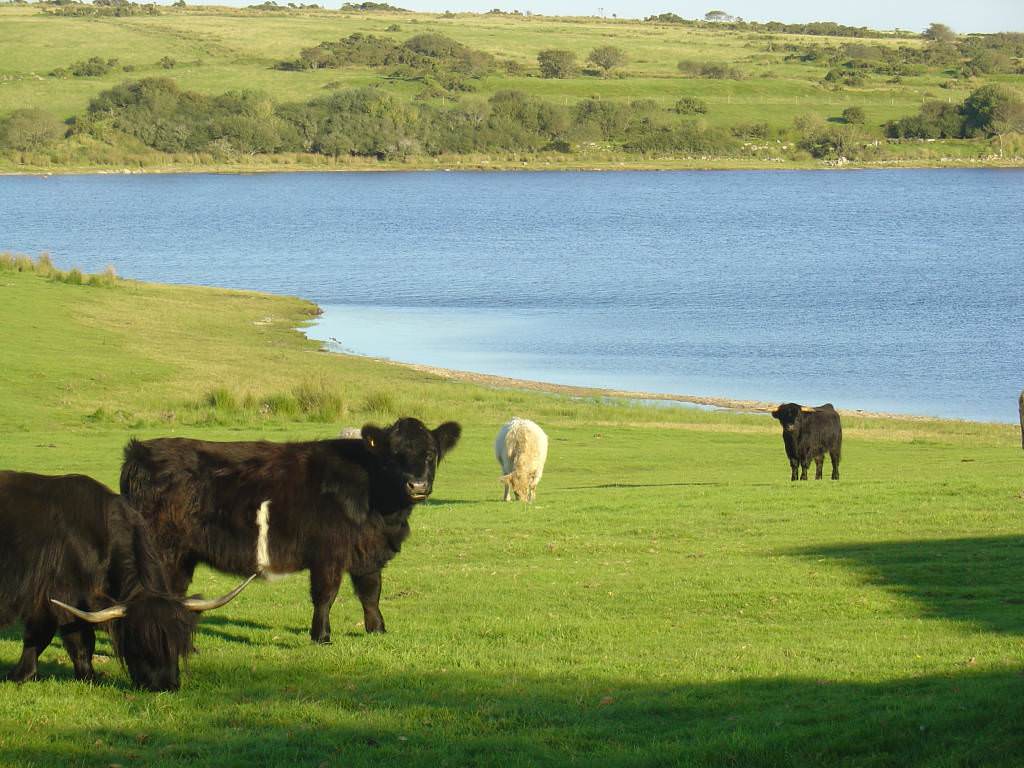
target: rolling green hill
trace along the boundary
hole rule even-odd
[[[32,142],[31,127],[11,132],[0,162],[5,170],[116,167],[338,167],[392,165],[404,167],[541,165],[613,167],[620,163],[646,167],[815,165],[842,157],[864,163],[1021,162],[1020,116],[969,138],[929,140],[933,135],[888,142],[885,123],[914,115],[929,100],[954,109],[979,88],[994,84],[1018,88],[1024,83],[1024,35],[961,37],[955,46],[904,35],[863,38],[798,35],[709,24],[485,14],[425,14],[304,9],[246,10],[212,7],[160,8],[157,15],[63,16],[60,9],[95,6],[0,5],[0,120],[18,110],[42,110],[52,120],[71,120],[71,138]],[[167,77],[184,94],[214,100],[227,92],[251,92],[261,107],[201,105],[209,113],[220,107],[230,119],[205,128],[202,141],[163,142],[150,136],[165,115],[126,132],[123,113],[89,110],[95,97],[125,82]],[[411,67],[349,63],[342,66],[291,70],[283,67],[320,43],[342,40],[356,33],[382,38],[399,47],[425,35],[444,35],[491,62],[467,75],[449,62]],[[405,121],[377,143],[323,139],[333,109],[345,123],[352,114],[328,103],[312,118],[297,118],[287,107],[324,101],[367,88]],[[520,92],[533,110],[548,109],[553,117],[536,127],[521,109],[507,119],[533,133],[513,137],[493,101],[509,91]],[[536,55],[547,48],[574,52],[580,71],[564,79],[540,77]],[[606,73],[585,61],[590,50],[611,45],[625,53],[626,61]],[[579,115],[582,102],[620,111],[606,120]],[[674,111],[683,97],[699,101],[705,111],[681,115]],[[481,140],[478,125],[498,124]],[[842,113],[853,106],[862,112],[848,121]],[[451,131],[463,132],[472,139],[450,141]],[[284,120],[287,130],[274,128],[273,119]],[[83,67],[93,57],[103,66]]]

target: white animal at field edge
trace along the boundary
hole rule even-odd
[[[512,494],[519,500],[531,502],[535,499],[537,485],[542,477],[548,449],[548,437],[534,421],[517,417],[513,417],[501,427],[495,441],[495,455],[501,465],[503,474],[501,480],[504,485],[503,501],[511,501]]]

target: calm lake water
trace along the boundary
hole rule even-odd
[[[1016,396],[1023,385],[1024,170],[902,170],[819,172],[420,173],[22,177],[0,178],[0,250],[51,253],[58,265],[96,271],[112,263],[122,275],[146,280],[207,284],[303,295],[327,310],[310,335],[359,353],[517,377],[647,391],[838,404],[843,407],[1015,422]]]

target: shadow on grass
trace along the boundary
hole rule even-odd
[[[928,616],[970,622],[987,631],[1024,634],[1024,535],[871,543],[803,549],[786,553],[834,560],[866,575],[868,582],[916,600]]]
[[[293,648],[295,644],[284,643],[279,641],[256,638],[250,635],[229,632],[202,624],[197,627],[195,641],[198,651],[202,652],[202,637],[213,637],[228,642],[248,646],[271,646],[281,648]]]
[[[570,677],[528,678],[513,674],[366,674],[265,667],[251,674],[223,669],[214,688],[191,676],[181,694],[160,697],[159,716],[133,718],[127,726],[102,720],[87,727],[69,726],[66,718],[47,727],[44,737],[5,739],[4,760],[13,765],[307,765],[531,766],[535,765],[670,766],[1015,766],[1024,752],[1024,678],[1018,669],[872,683],[829,683],[804,679],[755,679],[676,685]]]
[[[723,487],[737,485],[736,483],[722,482],[676,482],[674,483],[610,483],[575,486],[566,486],[552,490],[581,490],[604,489],[635,489],[669,487]],[[743,486],[768,486],[772,483],[754,483],[748,484],[744,483]]]
[[[215,626],[222,627],[227,626],[239,628],[277,631],[279,628],[273,625],[249,620],[234,618],[228,616],[204,615],[200,622],[200,628],[207,626]]]

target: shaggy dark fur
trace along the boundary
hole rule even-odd
[[[20,683],[37,675],[37,660],[58,629],[78,679],[94,679],[92,660],[95,643],[94,625],[76,618],[50,602],[51,597],[91,612],[120,602],[128,607],[125,617],[108,624],[116,652],[136,685],[151,690],[176,690],[179,686],[179,660],[190,652],[197,616],[172,597],[163,568],[142,517],[102,484],[82,475],[50,476],[4,471],[0,473],[0,625],[21,619],[25,624],[22,658],[7,678]]]
[[[825,452],[829,453],[832,469],[831,479],[838,480],[841,452],[842,432],[840,418],[831,403],[815,407],[808,413],[808,407],[793,403],[788,403],[779,406],[771,415],[782,424],[784,444],[791,468],[791,480],[797,480],[799,467],[801,480],[806,480],[809,463],[813,459],[816,464],[815,479],[821,479]]]
[[[379,607],[382,568],[400,549],[409,532],[408,521],[414,505],[429,496],[438,462],[458,441],[462,428],[450,421],[431,431],[416,419],[405,418],[385,429],[366,425],[359,438],[292,443],[248,442],[212,442],[175,437],[128,443],[121,475],[121,492],[149,520],[168,570],[173,592],[183,595],[199,562],[230,573],[245,574],[262,569],[268,574],[309,570],[314,609],[310,636],[316,643],[330,642],[330,611],[344,574],[348,572],[362,605],[366,632],[386,631]],[[269,502],[269,565],[258,563],[257,548],[260,531],[256,516],[263,502]]]
[[[1021,432],[1021,436],[1022,448],[1024,448],[1024,391],[1022,391],[1019,397],[1019,412]]]

